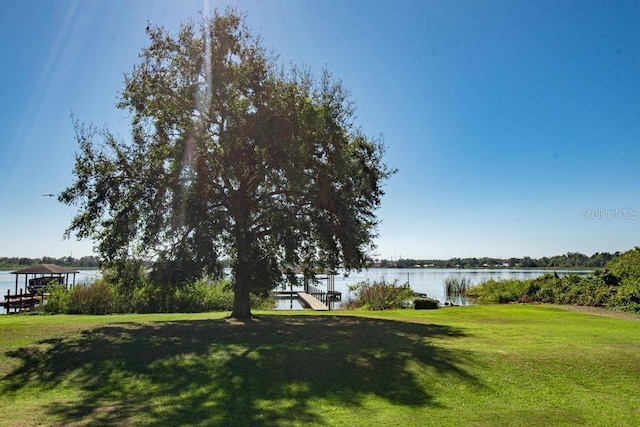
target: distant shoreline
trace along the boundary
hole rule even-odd
[[[8,267],[3,267],[5,266],[0,267],[0,272],[11,272],[20,270],[25,268],[32,267],[30,266],[26,266],[22,265],[14,268]],[[97,267],[84,267],[70,266],[66,266],[64,267],[74,268],[80,271],[95,270],[100,270],[100,268],[96,266]]]

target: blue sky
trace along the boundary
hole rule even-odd
[[[399,171],[387,184],[380,216],[378,256],[385,258],[417,258],[550,256],[574,251],[586,253],[623,251],[640,244],[640,42],[640,2],[634,1],[328,1],[270,1],[236,1],[232,3],[247,13],[247,23],[283,60],[307,64],[318,74],[324,65],[350,89],[357,108],[357,122],[369,136],[382,135],[388,148],[386,160]],[[115,108],[125,73],[130,72],[147,40],[144,30],[148,21],[175,30],[181,21],[225,4],[221,1],[12,1],[0,0],[0,50],[3,60],[0,75],[0,256],[90,256],[93,242],[61,239],[75,211],[42,194],[58,193],[71,184],[73,159],[76,147],[70,115],[127,136],[128,114]]]

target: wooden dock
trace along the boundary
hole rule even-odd
[[[29,292],[23,292],[21,288],[18,294],[11,294],[9,289],[4,297],[4,301],[0,302],[0,306],[5,308],[7,314],[10,314],[12,309],[14,313],[16,313],[34,310],[37,304],[41,303],[42,297],[39,295]]]
[[[313,310],[318,311],[328,311],[329,307],[319,300],[313,296],[307,293],[303,292],[298,292],[299,298],[308,306]]]

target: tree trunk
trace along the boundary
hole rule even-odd
[[[250,289],[251,285],[250,262],[249,258],[250,254],[248,239],[245,231],[241,229],[236,234],[236,257],[234,268],[234,277],[235,281],[234,292],[234,300],[231,317],[239,319],[248,319],[252,317],[250,309]]]
[[[237,263],[235,274],[234,301],[231,317],[239,319],[248,319],[252,317],[250,309],[250,289],[249,278],[243,265],[247,263]]]

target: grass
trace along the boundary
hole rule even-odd
[[[42,425],[95,425],[194,426],[259,425],[291,426],[312,425],[388,425],[411,426],[436,425],[630,425],[640,425],[640,322],[572,312],[552,306],[511,305],[460,307],[430,311],[334,312],[328,314],[260,312],[256,321],[235,323],[224,318],[227,313],[93,316],[0,316],[0,424],[11,426]]]

